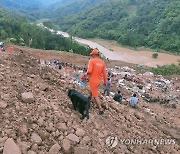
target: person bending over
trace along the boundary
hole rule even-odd
[[[122,101],[122,95],[120,94],[120,90],[118,90],[117,94],[116,92],[113,98],[114,100],[121,103]]]

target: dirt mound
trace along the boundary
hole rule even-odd
[[[15,48],[15,54],[0,53],[0,141],[0,153],[12,153],[35,154],[52,154],[69,153],[82,154],[90,153],[98,154],[111,153],[161,153],[179,153],[180,126],[179,119],[179,105],[176,109],[166,108],[158,104],[149,104],[141,103],[137,109],[133,109],[125,104],[116,104],[110,97],[101,101],[108,103],[108,107],[105,111],[105,115],[101,117],[97,113],[96,105],[92,104],[90,112],[90,120],[81,121],[79,113],[75,112],[72,108],[70,100],[67,96],[67,89],[70,84],[86,95],[89,93],[87,87],[81,87],[74,83],[71,76],[67,74],[64,77],[64,72],[56,70],[50,67],[38,65],[38,56],[47,58],[48,52],[37,51],[29,49],[23,49]],[[66,58],[78,65],[84,66],[84,61],[89,59],[82,56],[63,53],[51,53],[54,58],[58,55],[63,61]],[[118,138],[118,143],[112,142],[107,139],[108,136],[113,136]],[[144,110],[148,107],[155,112],[154,116]],[[164,143],[167,139],[170,143]],[[157,142],[153,141],[157,138]]]

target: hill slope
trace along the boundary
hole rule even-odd
[[[78,66],[83,66],[88,61],[88,57],[86,57],[64,53],[57,53],[24,48],[15,47],[15,54],[4,53],[0,52],[0,107],[0,152],[7,150],[10,154],[14,152],[13,146],[10,146],[6,140],[12,138],[17,145],[16,149],[20,149],[22,153],[51,153],[55,154],[64,153],[96,153],[100,154],[123,153],[131,153],[133,152],[137,154],[142,153],[178,153],[180,137],[179,130],[179,106],[175,109],[165,107],[159,104],[148,104],[141,100],[138,109],[133,109],[125,104],[116,104],[113,100],[109,99],[109,108],[105,111],[105,115],[102,117],[97,114],[97,109],[94,103],[91,104],[90,119],[87,121],[80,121],[80,115],[72,109],[71,101],[67,96],[67,88],[73,86],[80,91],[87,95],[89,89],[80,87],[75,83],[72,82],[72,76],[63,70],[59,71],[48,66],[38,65],[37,59],[40,55],[45,57],[51,59],[55,56],[63,61],[73,63]],[[172,142],[168,145],[158,145],[147,144],[129,144],[129,139],[175,139],[175,143]],[[106,146],[106,139],[109,135],[119,137],[119,144],[114,148],[111,149]],[[33,99],[22,99],[22,93],[31,91],[33,95]],[[151,114],[144,110],[144,106],[151,109],[155,114]],[[122,142],[125,138],[128,142]],[[104,102],[103,98],[101,101]]]
[[[0,29],[2,29],[0,32],[0,39],[2,40],[6,40],[7,42],[11,42],[18,45],[27,46],[40,49],[55,50],[63,50],[68,51],[72,49],[75,53],[79,53],[85,55],[89,55],[90,51],[90,49],[85,47],[86,46],[81,45],[76,42],[72,42],[71,40],[60,35],[53,34],[49,31],[41,27],[36,26],[38,25],[28,23],[23,17],[19,15],[1,8],[0,9]]]
[[[65,1],[61,1],[54,6],[53,11],[53,16],[56,18],[60,18],[56,22],[62,30],[70,32],[78,36],[86,38],[98,37],[111,40],[115,40],[124,45],[128,45],[134,47],[144,46],[159,50],[160,49],[166,50],[172,52],[180,52],[180,10],[180,1],[178,0],[116,0],[108,1],[110,0],[84,0],[72,1],[69,0]]]
[[[41,4],[39,0],[29,0],[31,1],[27,0],[0,0],[0,5],[8,8],[19,10],[28,10],[26,9],[31,10],[35,10],[40,8],[41,6]]]
[[[33,20],[33,22],[37,20],[42,18],[46,18],[50,17],[50,16],[47,10],[46,12],[46,7],[48,7],[54,3],[58,1],[54,0],[50,0],[52,1],[46,0],[47,1],[43,0],[0,0],[0,6],[10,10],[13,11],[18,12],[18,13],[23,15],[27,17],[25,18],[32,22]]]

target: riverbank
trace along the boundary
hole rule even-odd
[[[122,61],[128,63],[137,64],[146,66],[151,67],[157,67],[158,64],[160,66],[174,64],[178,65],[180,60],[180,56],[172,55],[165,53],[158,53],[158,58],[152,58],[152,56],[153,52],[143,50],[141,51],[135,51],[135,50],[124,47],[121,46],[114,41],[105,40],[101,39],[93,39],[87,40],[89,39],[84,39],[76,37],[73,37],[73,39],[79,43],[87,45],[92,48],[98,48],[101,53],[107,58],[111,60],[120,61]],[[56,31],[52,29],[50,29],[46,27],[41,23],[37,25],[47,29],[53,33],[64,36],[65,37],[70,37],[70,35],[68,33],[60,31]]]
[[[147,66],[154,67],[158,65],[162,66],[163,65],[175,64],[178,65],[180,60],[180,56],[176,55],[174,55],[166,53],[158,53],[158,58],[156,59],[152,58],[152,54],[156,52],[152,51],[150,51],[143,49],[145,50],[135,50],[130,48],[124,47],[123,47],[116,42],[114,41],[99,39],[90,39],[90,41],[95,42],[99,44],[108,49],[114,53],[120,54],[123,58],[124,56],[124,61],[136,64],[139,64]]]

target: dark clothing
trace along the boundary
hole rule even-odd
[[[111,81],[109,80],[106,85],[104,92],[104,96],[107,92],[107,96],[109,96],[110,92]]]
[[[118,102],[122,102],[122,98],[121,94],[117,93],[115,94],[113,99]]]
[[[62,65],[60,63],[59,65],[59,69],[62,69]]]

